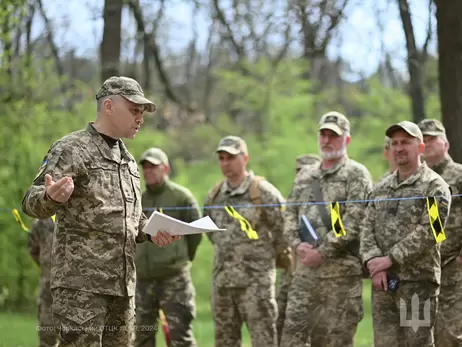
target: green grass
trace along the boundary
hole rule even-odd
[[[197,258],[193,264],[192,273],[193,279],[196,289],[197,318],[194,323],[194,333],[199,347],[214,347],[214,337],[212,317],[210,309],[210,300],[211,284],[210,280],[211,268],[211,261],[213,252],[211,244],[205,238],[198,251]],[[0,347],[34,347],[38,346],[35,315],[31,314],[9,313],[0,313]],[[363,286],[364,318],[360,323],[357,330],[355,347],[368,347],[373,345],[372,338],[372,327],[370,303],[370,281],[365,281]],[[251,347],[250,339],[245,327],[243,327],[243,347]],[[161,331],[157,335],[158,347],[166,347]]]

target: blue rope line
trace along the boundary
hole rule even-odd
[[[255,204],[249,203],[233,205],[234,208],[242,208],[271,207],[294,206],[299,206],[324,204],[330,204],[330,201],[324,201],[320,202],[288,202],[273,204]],[[414,200],[420,200],[428,198],[424,196],[415,196],[413,197],[399,197],[393,198],[373,199],[355,200],[351,200],[335,201],[340,204],[357,203],[382,202],[391,201]],[[165,206],[167,207],[149,208],[143,208],[143,211],[154,211],[161,208],[165,211],[170,210],[188,210],[198,208],[194,206],[170,206],[172,207]],[[208,206],[199,206],[199,208],[204,209],[222,209],[226,205],[212,205]],[[6,212],[10,213],[13,208],[9,208],[1,207],[0,212]],[[450,195],[453,197],[458,197],[462,196],[462,194]],[[434,196],[437,198],[442,196]],[[20,207],[17,211],[21,211]]]

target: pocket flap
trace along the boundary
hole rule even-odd
[[[59,304],[55,304],[57,305],[52,305],[52,309],[53,313],[61,316],[79,325],[83,324],[96,316],[97,313],[92,310],[88,309],[83,309],[78,307]]]

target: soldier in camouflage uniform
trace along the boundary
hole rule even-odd
[[[454,162],[448,153],[449,145],[444,126],[440,121],[433,119],[425,119],[418,124],[424,137],[425,148],[424,153],[424,159],[428,166],[442,177],[450,185],[452,192],[451,211],[445,229],[447,240],[441,243],[441,286],[438,301],[438,310],[435,327],[435,347],[445,347],[462,346],[462,202],[460,196],[454,196],[462,193],[462,165]]]
[[[363,218],[365,210],[364,204],[358,202],[340,203],[340,213],[346,234],[340,237],[334,235],[327,206],[320,204],[301,204],[305,202],[324,201],[329,202],[351,200],[356,201],[365,199],[372,188],[371,176],[366,167],[347,157],[347,147],[350,141],[350,128],[348,119],[342,114],[337,112],[329,112],[320,118],[318,140],[322,162],[313,166],[303,167],[297,175],[293,184],[285,214],[284,235],[297,254],[297,265],[290,288],[281,343],[282,347],[302,347],[308,342],[313,347],[352,346],[357,325],[363,317],[362,298],[362,266],[358,257],[359,245],[359,225]],[[314,245],[302,241],[299,235],[301,215],[306,216],[319,236],[320,242]]]
[[[294,253],[292,249],[292,254],[293,262],[294,266],[290,269],[282,269],[280,273],[279,279],[277,283],[276,294],[276,300],[278,308],[277,330],[278,334],[278,343],[280,343],[283,328],[285,319],[285,313],[287,305],[287,301],[290,284],[292,280],[292,274],[295,269],[296,265],[296,258]],[[296,173],[298,173],[303,166],[318,164],[321,159],[318,156],[310,154],[306,154],[296,157]]]
[[[191,262],[195,256],[197,248],[202,238],[202,234],[186,235],[181,240],[163,248],[147,243],[138,245],[136,253],[137,284],[136,293],[136,347],[152,347],[156,346],[155,334],[157,330],[151,328],[157,326],[160,308],[164,311],[169,328],[169,334],[172,347],[195,347],[196,343],[192,329],[192,323],[195,316],[195,290],[191,277]],[[142,208],[154,208],[170,216],[188,223],[201,218],[201,213],[196,200],[190,191],[184,187],[171,181],[168,176],[170,167],[167,155],[160,148],[150,148],[141,155],[140,163],[142,167],[146,188],[142,196]],[[144,213],[149,217],[153,211],[148,211]]]
[[[423,136],[417,125],[411,122],[405,121],[387,128],[386,135],[391,138],[391,149],[396,160],[398,170],[375,186],[370,198],[373,202],[368,203],[366,218],[362,226],[360,253],[371,274],[373,287],[372,292],[372,309],[375,347],[404,346],[413,347],[434,346],[433,330],[437,305],[440,282],[440,246],[430,223],[430,217],[438,210],[443,228],[450,208],[451,198],[449,187],[442,178],[421,161],[421,155],[424,151]],[[424,197],[436,197],[438,209],[430,214],[427,209],[427,201]],[[397,287],[392,284],[391,279],[399,281]],[[407,314],[411,310],[413,315]]]
[[[60,337],[60,346],[84,346],[89,347],[112,346],[126,346],[130,344],[133,333],[136,276],[134,259],[136,243],[149,240],[161,246],[166,245],[179,238],[170,236],[165,232],[159,232],[154,238],[142,232],[147,220],[142,212],[141,201],[140,176],[136,162],[120,138],[134,138],[143,121],[143,111],[154,112],[156,105],[145,98],[142,89],[135,80],[124,77],[112,77],[106,80],[97,94],[97,117],[95,122],[90,122],[86,128],[66,135],[51,146],[34,181],[25,194],[22,204],[23,211],[29,216],[44,219],[56,214],[56,224],[51,255],[51,287],[53,299],[52,312]]]
[[[247,326],[253,346],[277,347],[277,332],[276,328],[277,308],[275,297],[276,257],[290,254],[282,236],[283,221],[281,205],[285,202],[280,192],[269,182],[247,171],[248,153],[244,140],[235,136],[222,138],[217,149],[220,166],[226,180],[210,190],[205,205],[228,206],[221,208],[211,208],[204,210],[220,228],[226,228],[225,232],[207,233],[214,248],[213,281],[212,294],[212,308],[215,327],[215,347],[236,347],[241,345],[241,330],[243,322]],[[260,207],[252,205],[252,186],[257,188],[261,203],[270,206]]]
[[[38,219],[33,222],[29,235],[28,242],[28,251],[34,261],[40,268],[39,294],[37,300],[38,336],[39,334],[39,347],[53,347],[57,345],[58,341],[58,336],[54,327],[51,313],[52,297],[50,289],[50,264],[51,250],[53,237],[54,223],[52,218],[46,219]]]

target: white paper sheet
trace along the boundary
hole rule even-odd
[[[172,235],[187,235],[207,232],[224,231],[227,229],[219,229],[209,216],[204,217],[190,223],[184,222],[164,214],[154,211],[154,212],[149,219],[148,223],[142,231],[155,237],[158,231],[165,231]]]

